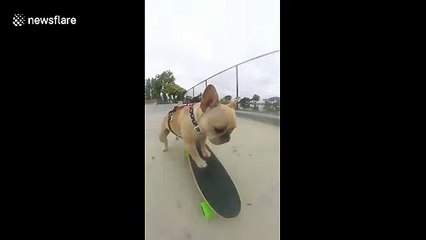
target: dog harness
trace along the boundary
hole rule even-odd
[[[176,134],[172,129],[170,123],[171,122],[173,121],[173,113],[187,106],[189,106],[189,111],[191,120],[194,127],[194,129],[199,135],[201,132],[201,131],[197,122],[195,119],[193,105],[195,104],[193,103],[189,103],[182,105],[178,105],[168,112],[168,127],[171,132],[178,137],[182,138],[182,137]]]

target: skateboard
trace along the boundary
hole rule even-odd
[[[239,195],[235,186],[231,178],[223,166],[215,155],[207,145],[206,146],[212,155],[208,158],[202,157],[199,143],[197,143],[197,149],[199,154],[207,163],[207,167],[203,168],[199,168],[186,149],[184,152],[184,157],[189,160],[191,171],[197,186],[204,200],[201,203],[201,208],[203,215],[206,219],[210,219],[217,215],[219,215],[225,218],[231,218],[235,217],[239,214],[241,207],[241,203]]]

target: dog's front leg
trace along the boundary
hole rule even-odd
[[[200,145],[203,156],[208,158],[209,156],[210,158],[211,154],[209,150],[207,149],[206,144],[206,140],[208,139],[204,139],[200,141]]]
[[[201,158],[198,152],[195,144],[191,143],[185,143],[185,145],[188,150],[188,151],[192,158],[200,169],[201,168],[207,167],[207,163]]]

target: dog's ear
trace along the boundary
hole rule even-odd
[[[237,109],[237,100],[235,99],[233,100],[229,103],[228,102],[227,106],[235,110]]]
[[[214,86],[210,84],[211,85],[208,85],[203,94],[202,99],[200,106],[202,111],[205,112],[208,107],[214,107],[218,105],[219,103],[219,98],[216,90]]]

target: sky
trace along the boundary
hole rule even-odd
[[[280,15],[279,0],[145,0],[145,79],[150,78],[167,70],[171,70],[176,78],[176,83],[182,87],[188,89],[203,80],[225,69],[241,62],[265,53],[280,49]],[[274,79],[270,78],[264,88],[270,90],[264,90],[265,95],[279,95],[279,66],[275,66],[278,60],[263,60],[269,62],[261,64],[251,64],[255,66],[261,66],[257,70],[247,66],[245,72],[240,75],[247,75],[242,85],[249,95],[257,89],[264,80],[259,80],[255,75],[262,75],[263,70],[268,71],[273,71]],[[235,84],[231,84],[230,79],[234,77],[234,73],[225,74],[215,81],[218,85],[222,84],[223,91],[235,91]],[[250,71],[258,72],[252,74]]]

